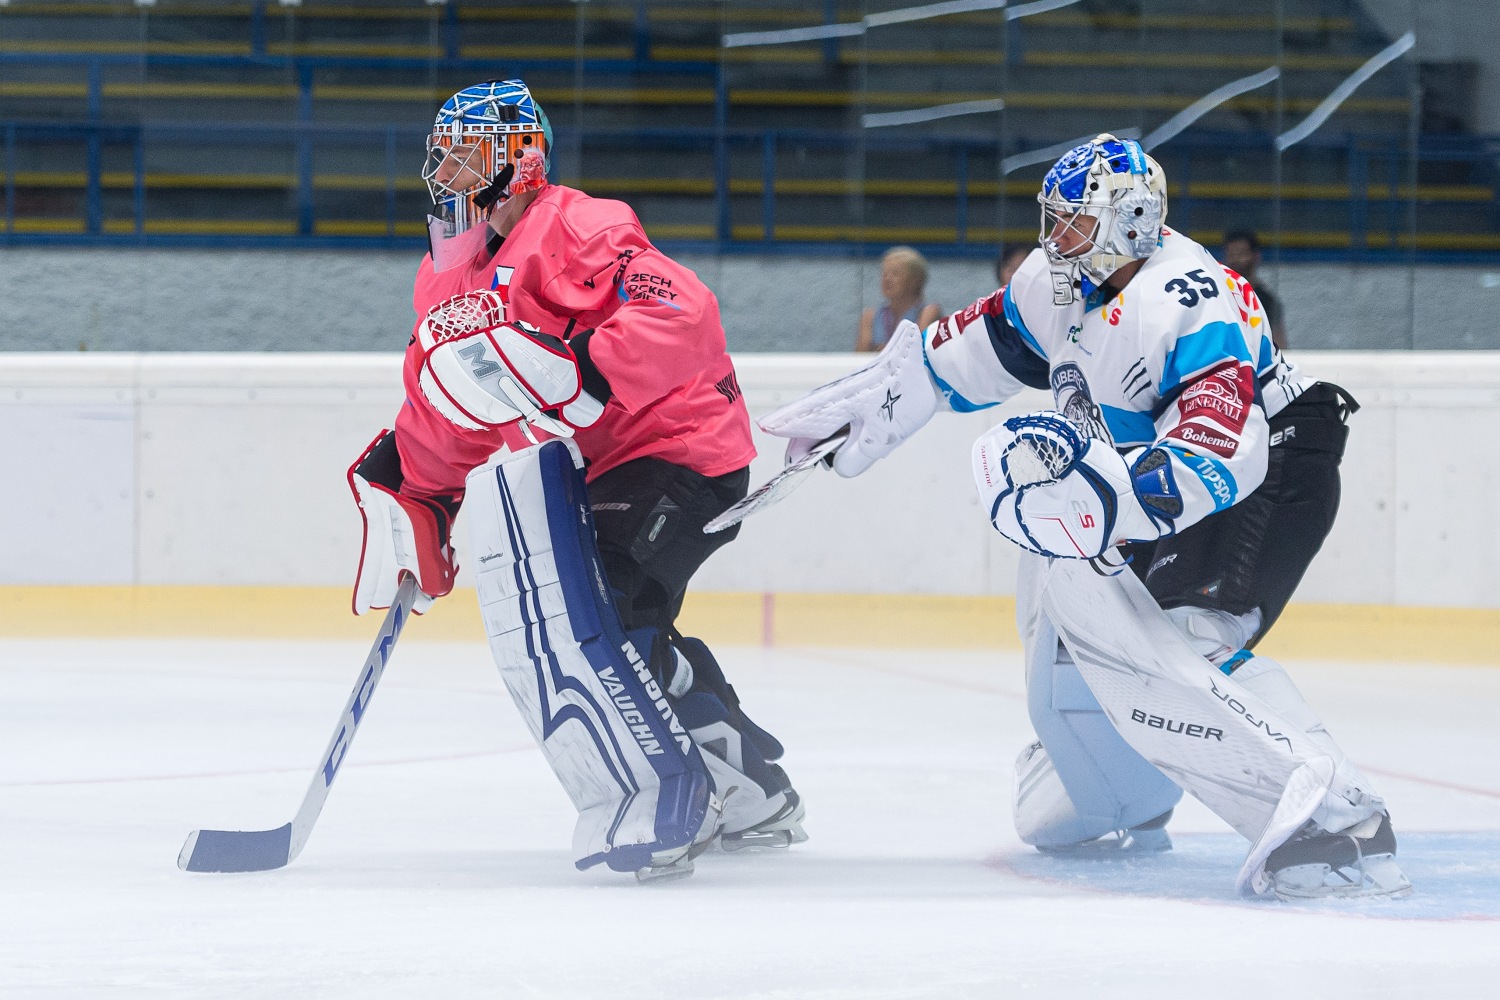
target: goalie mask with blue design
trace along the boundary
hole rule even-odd
[[[1167,208],[1166,181],[1161,166],[1135,141],[1104,133],[1066,153],[1046,174],[1038,200],[1042,209],[1040,243],[1047,255],[1053,279],[1055,304],[1064,305],[1092,294],[1114,272],[1132,261],[1147,258],[1159,245]]]
[[[434,263],[440,271],[460,257],[468,258],[484,244],[483,226],[494,206],[519,193],[545,187],[553,139],[550,123],[523,81],[516,79],[483,83],[460,91],[448,100],[439,111],[427,143],[427,154],[422,173],[436,207],[429,219],[429,233]]]

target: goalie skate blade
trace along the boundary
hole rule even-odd
[[[1165,829],[1129,830],[1125,836],[1110,836],[1077,844],[1036,847],[1040,853],[1081,859],[1096,858],[1100,859],[1133,855],[1155,854],[1171,851],[1173,846],[1169,835]]]
[[[688,878],[694,873],[695,867],[692,857],[685,856],[672,863],[663,865],[655,865],[637,870],[635,874],[638,883],[654,885],[663,884]]]
[[[737,834],[725,834],[720,839],[720,846],[723,851],[729,853],[753,849],[784,849],[794,844],[808,839],[803,833],[800,840],[794,835],[801,832],[799,828],[795,831],[786,829],[757,832],[753,831]]]
[[[184,871],[221,873],[267,871],[283,867],[290,861],[290,845],[292,825],[288,823],[282,827],[267,831],[234,831],[200,830],[189,835],[179,855],[178,867]]]
[[[809,838],[801,824],[805,814],[805,807],[795,791],[787,789],[785,805],[773,816],[746,830],[722,834],[718,839],[720,850],[729,853],[750,849],[784,849],[792,845],[806,842]]]
[[[1275,897],[1286,902],[1301,902],[1321,900],[1364,899],[1394,899],[1408,897],[1414,892],[1412,884],[1391,855],[1377,855],[1364,858],[1360,862],[1337,869],[1322,863],[1293,866],[1273,874],[1272,886]]]

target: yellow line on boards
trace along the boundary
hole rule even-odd
[[[1279,658],[1500,665],[1500,610],[1329,604],[1290,604],[1257,651]]]
[[[376,616],[353,617],[346,587],[116,586],[0,586],[0,639],[113,638],[185,638],[359,640],[370,638],[379,624]],[[934,595],[690,592],[678,625],[686,633],[720,645],[891,648],[1021,648],[1014,624],[1014,598]],[[1289,607],[1259,650],[1277,658],[1500,665],[1500,610],[1320,604],[1295,604]],[[416,641],[485,641],[473,589],[459,589],[412,623],[407,636]]]
[[[357,619],[351,612],[348,587],[116,586],[0,586],[0,637],[19,638],[191,637],[289,639],[355,639],[373,637],[380,618]],[[473,590],[437,603],[422,632],[427,639],[483,640]]]

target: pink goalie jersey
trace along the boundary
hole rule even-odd
[[[716,298],[689,269],[668,258],[650,243],[632,210],[622,202],[593,198],[575,189],[550,184],[526,210],[493,258],[482,252],[470,264],[435,273],[430,256],[424,258],[416,278],[412,302],[419,317],[451,296],[479,289],[494,289],[506,300],[506,320],[523,321],[566,340],[592,329],[588,353],[613,392],[598,422],[576,433],[590,480],[628,461],[652,456],[712,477],[741,469],[755,456],[748,415],[727,349]],[[417,384],[420,353],[412,339],[403,368],[407,399],[395,423],[407,495],[460,494],[466,475],[504,444],[518,449],[529,444],[515,425],[488,431],[460,429],[431,408]]]

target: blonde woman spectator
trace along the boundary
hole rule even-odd
[[[866,308],[861,314],[856,350],[863,352],[879,351],[883,348],[900,322],[908,319],[923,328],[940,317],[941,309],[937,303],[922,303],[928,273],[926,259],[916,250],[907,246],[895,246],[882,256],[880,288],[885,300],[878,308]]]

